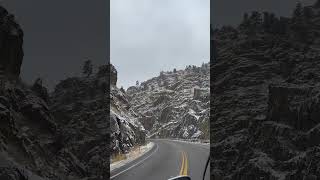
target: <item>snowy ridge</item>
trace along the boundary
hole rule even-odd
[[[209,64],[204,63],[201,67],[191,66],[187,66],[185,70],[175,70],[167,72],[161,72],[159,76],[146,81],[137,86],[129,87],[127,92],[131,106],[130,108],[136,112],[139,120],[147,131],[148,137],[175,138],[194,138],[209,139],[209,79]]]

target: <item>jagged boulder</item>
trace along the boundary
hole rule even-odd
[[[117,82],[117,71],[115,67],[111,64],[110,65],[110,79],[111,85],[116,86]]]
[[[36,94],[46,102],[48,103],[49,101],[49,96],[47,88],[45,87],[44,86],[42,82],[42,79],[38,78],[34,83],[32,87],[31,88]]]
[[[22,64],[23,56],[24,55],[22,47],[23,43],[23,32],[19,25],[19,24],[16,23],[13,15],[9,14],[7,10],[0,6],[0,22],[1,20],[0,29],[0,60],[1,58],[0,66],[0,70],[5,71],[1,73],[10,79],[12,78],[16,79],[19,77],[20,73],[20,69]]]

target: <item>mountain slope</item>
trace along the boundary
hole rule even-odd
[[[133,146],[140,145],[145,143],[145,132],[144,128],[138,120],[137,115],[133,110],[129,110],[130,104],[128,100],[128,97],[124,90],[122,90],[116,87],[117,79],[117,72],[114,66],[112,64],[110,68],[111,72],[110,77],[111,77],[110,96],[110,123],[111,139],[110,144],[111,148],[111,154],[124,153],[128,152]]]
[[[305,179],[316,179],[320,177],[319,171],[320,149],[319,143],[320,106],[319,102],[320,84],[319,78],[320,66],[319,60],[320,34],[320,9],[315,6],[312,6],[295,10],[302,13],[297,13],[291,18],[278,18],[270,13],[264,13],[263,18],[258,11],[246,16],[238,28],[226,27],[212,31],[217,51],[217,57],[212,63],[211,69],[212,75],[211,83],[212,93],[212,104],[210,125],[211,147],[211,174],[214,179]]]
[[[192,138],[200,138],[205,139],[209,137],[208,131],[209,131],[208,121],[209,117],[209,65],[204,63],[202,67],[189,66],[184,70],[175,70],[172,72],[161,72],[159,76],[146,81],[137,86],[129,87],[127,91],[131,105],[133,105],[129,108],[138,113],[139,120],[148,131],[149,137],[176,138],[183,138],[187,139]]]

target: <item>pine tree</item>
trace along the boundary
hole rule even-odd
[[[301,18],[303,14],[302,10],[302,6],[301,2],[298,2],[294,11],[293,16],[294,19],[300,19]]]
[[[174,68],[173,71],[175,74],[177,72],[176,68]]]
[[[120,91],[124,93],[125,93],[125,91],[123,87],[124,86],[121,86]]]
[[[264,12],[263,19],[263,27],[265,31],[269,32],[271,24],[271,23],[270,19],[271,21],[270,14],[268,12]]]
[[[248,13],[244,13],[242,23],[240,24],[240,28],[244,29],[248,28],[249,22],[249,17]]]
[[[139,81],[136,81],[136,86],[139,86]]]
[[[257,11],[253,11],[250,18],[255,28],[256,28],[260,27],[258,26],[262,24],[262,20],[261,13],[260,13]]]
[[[88,60],[84,62],[83,69],[83,74],[87,76],[88,77],[92,74],[93,70],[93,68],[92,61],[90,60]]]

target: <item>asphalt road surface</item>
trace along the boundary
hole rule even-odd
[[[149,140],[155,143],[154,147],[144,155],[133,161],[125,165],[120,168],[116,169],[111,172],[110,176],[112,180],[164,180],[181,175],[186,175],[190,176],[192,180],[202,180],[203,174],[207,160],[209,156],[209,145],[199,144],[168,140],[161,139],[157,140]],[[206,180],[210,179],[209,171],[211,170],[209,166],[206,173]]]

